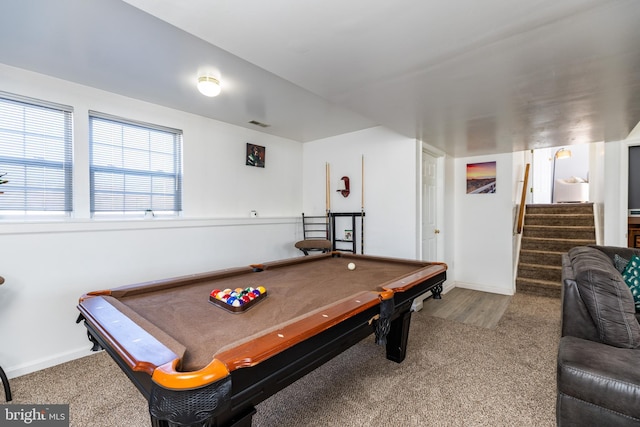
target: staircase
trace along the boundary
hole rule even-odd
[[[577,203],[575,204],[542,204],[527,205],[524,220],[518,269],[516,280],[516,291],[560,298],[561,280],[562,254],[576,246],[595,244],[595,223],[592,203]]]

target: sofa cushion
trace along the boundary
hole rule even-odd
[[[633,297],[629,288],[622,279],[621,275],[614,267],[612,259],[603,252],[591,247],[576,247],[567,252],[574,269],[575,279],[581,296],[597,329],[601,342],[621,348],[635,348],[640,346],[640,325],[635,316],[635,307]]]
[[[615,246],[593,245],[587,245],[604,253],[612,260],[614,259],[616,254],[625,259],[630,260],[633,255],[637,255],[640,256],[640,249],[636,248],[628,248]]]
[[[581,412],[587,411],[601,422],[592,421],[585,423],[578,423],[576,419],[582,414],[574,411],[571,417],[574,422],[566,425],[627,425],[640,422],[640,369],[638,369],[638,351],[612,347],[604,344],[569,336],[560,338],[557,363],[557,375],[558,395],[565,395],[586,403],[580,406]],[[607,418],[610,420],[619,419],[605,424],[602,420]]]
[[[640,257],[634,255],[627,265],[622,274],[623,279],[624,281],[630,289],[634,300],[636,311],[640,311]]]
[[[628,265],[630,260],[622,257],[618,254],[614,254],[614,264],[617,270],[622,274]]]

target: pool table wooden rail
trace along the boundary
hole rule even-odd
[[[240,274],[248,274],[258,270],[275,269],[302,262],[312,262],[316,259],[327,256],[338,256],[357,260],[357,256],[339,253],[259,264],[243,267],[124,286],[115,289],[90,292],[81,296],[78,308],[84,318],[132,370],[148,374],[154,382],[168,389],[202,388],[227,376],[234,370],[254,366],[291,347],[338,324],[344,320],[378,305],[381,301],[393,298],[394,294],[404,292],[421,283],[446,271],[446,263],[430,263],[426,267],[424,262],[403,260],[403,262],[415,263],[420,270],[379,285],[377,290],[359,292],[347,298],[325,306],[262,333],[238,344],[225,347],[213,354],[211,363],[199,370],[186,372],[180,370],[180,363],[185,350],[181,344],[169,337],[169,343],[163,341],[163,333],[154,336],[108,301],[109,297],[117,298],[145,293],[150,289],[159,290],[188,285],[207,280],[219,279]],[[385,261],[394,259],[379,257],[368,257]],[[376,320],[376,315],[369,322]]]
[[[166,388],[174,389],[203,387],[221,379],[235,369],[254,366],[280,352],[338,324],[348,318],[379,304],[382,298],[378,292],[360,292],[345,300],[337,302],[265,333],[248,341],[216,354],[212,362],[201,370],[186,372],[179,371],[181,357],[100,296],[85,298],[78,307],[85,319],[109,344],[132,370],[149,374],[154,382]]]
[[[114,289],[110,289],[87,292],[80,297],[79,301],[81,302],[90,297],[105,295],[112,296],[116,298],[120,298],[149,292],[150,287],[157,291],[180,286],[185,286],[205,281],[222,279],[226,277],[236,276],[239,274],[249,274],[255,271],[252,266],[242,267],[182,276],[166,279],[156,280],[121,286]]]

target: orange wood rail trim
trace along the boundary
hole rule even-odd
[[[403,292],[409,289],[415,285],[444,272],[448,269],[446,263],[434,263],[426,267],[408,275],[403,277],[381,285],[381,288],[386,291],[399,292]]]
[[[522,232],[524,215],[525,211],[526,196],[526,192],[528,187],[528,180],[530,165],[531,164],[527,163],[525,169],[523,185],[520,205],[517,224],[517,233],[519,234]]]
[[[101,297],[98,296],[84,300],[78,307],[85,318],[120,357],[134,371],[145,372],[151,376],[153,381],[166,388],[175,389],[195,388],[202,387],[225,377],[229,375],[229,371],[223,363],[215,359],[201,370],[186,372],[177,371],[180,361],[180,357]]]
[[[98,296],[111,296],[111,290],[100,290],[98,291],[94,291],[83,294],[79,299],[80,304],[81,303],[89,298],[95,297]]]
[[[254,366],[271,357],[313,336],[318,334],[363,311],[380,303],[379,293],[366,291],[352,296],[348,299],[326,307],[312,314],[276,329],[256,338],[223,351],[215,355],[216,359],[222,361],[231,372],[240,368]]]
[[[101,297],[97,296],[82,301],[78,307],[87,322],[102,336],[129,367],[135,371],[145,372],[152,375],[155,368],[180,358],[175,353],[139,326],[116,308]]]
[[[199,388],[219,380],[229,375],[226,365],[217,359],[213,359],[207,366],[200,370],[188,372],[180,372],[176,370],[180,359],[176,359],[155,369],[152,376],[152,380],[159,385],[165,388],[177,390]]]

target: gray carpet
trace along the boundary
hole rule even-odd
[[[560,327],[560,303],[558,299],[517,293],[495,329],[487,329],[430,316],[422,312],[413,313],[408,355],[401,365],[384,359],[384,349],[373,344],[372,337],[363,341],[258,406],[254,426],[527,426],[555,426],[556,358]],[[70,403],[71,426],[150,426],[146,401],[105,353],[91,356],[11,380],[15,403]]]

